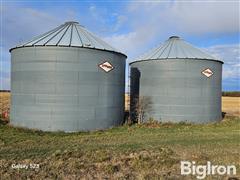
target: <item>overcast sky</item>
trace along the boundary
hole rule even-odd
[[[186,1],[182,2],[178,1],[153,1],[149,2],[131,1],[87,1],[83,2],[55,1],[7,1],[3,0],[1,3],[1,37],[0,45],[1,49],[0,78],[0,89],[10,89],[10,57],[9,48],[13,47],[20,43],[28,40],[47,31],[52,29],[66,21],[77,21],[89,30],[103,39],[116,48],[127,54],[128,58],[127,62],[131,62],[137,57],[164,42],[170,36],[177,35],[184,39],[193,45],[198,47],[216,57],[224,61],[223,72],[223,90],[240,90],[240,57],[239,34],[239,1]]]

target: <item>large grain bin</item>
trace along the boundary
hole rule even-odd
[[[189,44],[182,39],[176,36],[172,36],[159,47],[144,55],[134,62],[130,63],[131,71],[130,95],[131,97],[131,118],[138,118],[137,114],[145,121],[151,118],[158,121],[165,122],[180,122],[182,121],[198,123],[203,123],[217,121],[222,119],[221,106],[221,94],[222,66],[223,62],[205,53]],[[141,116],[141,113],[145,115]]]
[[[12,125],[49,131],[65,131],[67,132],[103,129],[118,125],[122,123],[124,118],[124,101],[125,79],[125,64],[126,56],[113,48],[109,45],[88,31],[77,22],[66,22],[66,23],[38,37],[20,45],[14,48],[10,49],[12,65],[11,74],[11,112],[10,121]]]

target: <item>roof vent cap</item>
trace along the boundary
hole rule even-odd
[[[180,39],[180,37],[178,36],[173,36],[169,37],[169,39]]]
[[[79,24],[79,22],[75,21],[69,21],[65,22],[65,24]]]

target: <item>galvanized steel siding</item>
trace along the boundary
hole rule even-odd
[[[84,131],[88,130],[103,129],[118,125],[122,123],[124,116],[124,102],[125,80],[125,61],[126,57],[121,54],[105,51],[84,48],[64,47],[43,47],[27,47],[14,49],[11,51],[12,59],[12,75],[11,85],[12,89],[11,114],[11,124],[30,128],[34,128],[46,131],[65,131],[69,132],[76,131]],[[114,70],[107,73],[97,66],[107,60],[114,66]]]
[[[178,59],[168,59],[166,60],[152,60],[135,62],[131,64],[131,112],[134,112],[134,98],[138,97],[150,97],[151,101],[151,111],[147,115],[146,120],[151,117],[159,121],[165,122],[169,121],[174,122],[186,121],[190,122],[201,123],[216,121],[222,119],[221,106],[221,93],[222,63],[217,61],[210,60]],[[201,73],[205,68],[210,68],[214,73],[209,79]]]

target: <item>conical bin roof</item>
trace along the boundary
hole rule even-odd
[[[104,50],[120,53],[122,54],[121,52],[111,46],[107,43],[102,40],[95,35],[88,31],[85,27],[81,26],[78,22],[73,21],[69,21],[59,26],[54,29],[47,32],[39,36],[34,38],[28,42],[22,43],[11,49],[10,50],[17,48],[23,47],[40,46],[60,46],[89,48],[93,49]]]
[[[218,59],[212,56],[193,46],[177,36],[171,36],[168,40],[163,43],[163,44],[147,53],[137,58],[136,61],[145,60],[160,60],[165,59],[163,60],[170,59],[201,59],[214,60],[219,61]]]

